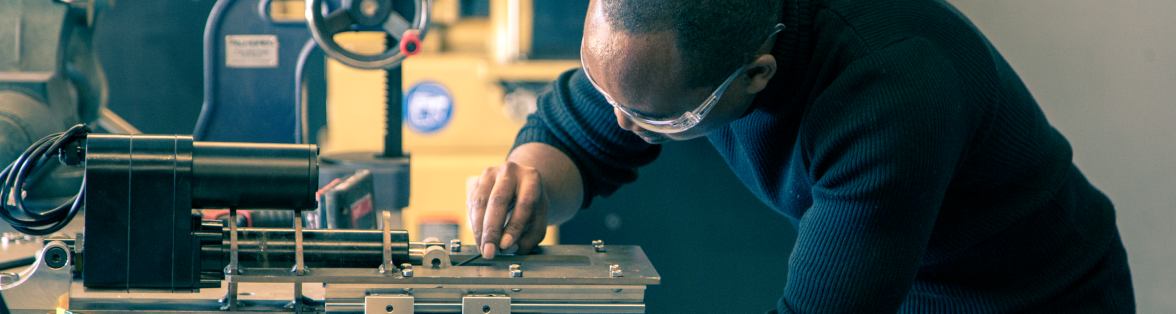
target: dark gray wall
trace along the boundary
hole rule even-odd
[[[1176,15],[1176,1],[1160,0],[1098,1],[1092,0],[948,0],[972,19],[1021,76],[1055,127],[1067,136],[1074,149],[1074,160],[1092,182],[1108,195],[1116,205],[1118,224],[1126,245],[1132,271],[1139,313],[1176,313],[1176,228],[1171,227],[1176,219],[1176,168],[1172,162],[1176,149]]]
[[[607,198],[597,198],[590,208],[582,210],[574,219],[561,227],[561,244],[589,244],[592,240],[601,239],[607,244],[641,245],[662,278],[661,286],[651,286],[646,293],[647,313],[761,313],[774,307],[785,286],[788,259],[797,235],[789,221],[760,202],[735,176],[710,143],[703,138],[689,141],[666,143],[660,157],[652,164],[640,169],[640,178]]]

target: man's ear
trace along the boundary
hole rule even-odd
[[[748,77],[744,79],[749,80],[745,93],[752,94],[760,92],[765,88],[772,77],[776,74],[777,68],[776,59],[770,54],[762,54],[757,57],[750,63],[746,66]]]

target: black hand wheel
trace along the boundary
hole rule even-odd
[[[416,54],[421,50],[420,41],[425,36],[430,16],[430,0],[418,0],[414,17],[411,23],[392,9],[392,0],[344,0],[343,8],[323,15],[322,0],[311,0],[307,2],[306,16],[312,37],[327,55],[349,66],[364,69],[389,69],[398,66],[405,57]],[[398,44],[378,55],[366,55],[354,53],[344,49],[335,42],[334,35],[344,31],[353,30],[378,30],[384,32],[397,41]]]

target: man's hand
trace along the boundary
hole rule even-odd
[[[499,166],[486,168],[472,189],[469,189],[467,200],[468,217],[483,258],[492,259],[501,247],[503,254],[528,253],[545,238],[549,204],[540,173],[536,168],[520,165],[512,161],[507,161]]]

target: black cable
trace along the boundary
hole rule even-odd
[[[481,257],[482,256],[481,254],[477,254],[470,258],[455,265],[456,266],[462,266],[472,261]]]
[[[64,132],[56,133],[41,139],[36,142],[0,173],[0,202],[3,206],[0,210],[0,217],[11,225],[19,232],[31,235],[47,235],[58,231],[66,226],[78,212],[83,203],[85,187],[85,177],[77,195],[64,204],[45,211],[36,211],[25,206],[24,199],[24,188],[29,175],[36,173],[47,163],[58,158],[59,152],[67,145],[84,138],[91,130],[83,124],[78,124]],[[17,212],[28,218],[15,217],[12,212]]]

